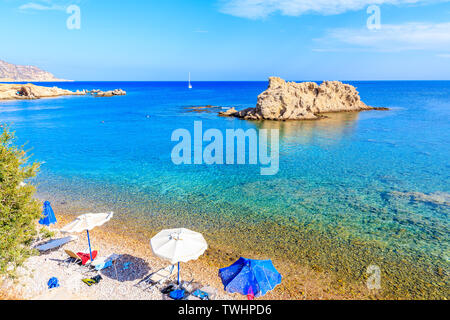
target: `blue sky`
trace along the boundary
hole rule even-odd
[[[203,0],[130,0],[126,1],[104,0],[1,0],[0,27],[2,39],[0,59],[17,64],[35,65],[49,71],[62,78],[80,80],[185,80],[190,71],[194,80],[263,80],[272,75],[294,80],[341,80],[450,79],[450,0]],[[378,4],[381,15],[381,30],[369,30],[366,23],[369,16],[366,9],[372,4]],[[65,23],[70,16],[65,9],[72,4],[78,5],[81,13],[81,29],[69,30]]]

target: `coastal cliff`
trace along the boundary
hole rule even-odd
[[[258,96],[256,108],[249,108],[239,111],[233,108],[218,114],[224,116],[236,117],[248,120],[312,120],[322,118],[321,113],[336,112],[343,112],[369,110],[375,109],[362,102],[358,92],[354,86],[337,81],[324,81],[320,86],[313,82],[306,82],[300,83],[292,82],[288,82],[278,77],[270,77],[268,89]]]
[[[53,82],[72,81],[70,80],[58,79],[51,73],[40,69],[34,66],[30,66],[16,65],[0,60],[0,82]]]

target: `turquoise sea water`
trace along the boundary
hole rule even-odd
[[[450,182],[450,82],[440,81],[348,82],[357,87],[363,101],[374,107],[389,107],[389,111],[331,114],[327,120],[300,122],[254,122],[218,117],[216,113],[189,112],[185,107],[208,105],[243,108],[255,106],[257,95],[267,88],[267,82],[197,82],[191,91],[183,82],[82,82],[54,84],[67,89],[125,89],[128,94],[122,97],[96,98],[89,96],[21,101],[0,102],[0,122],[9,124],[16,132],[19,141],[32,148],[33,158],[43,162],[42,170],[36,181],[40,196],[63,204],[74,203],[91,210],[113,209],[117,217],[153,229],[184,224],[210,235],[226,237],[227,243],[251,252],[259,252],[275,259],[280,257],[346,276],[351,280],[362,281],[365,265],[377,264],[388,278],[384,289],[387,295],[399,297],[448,297]],[[171,141],[171,133],[178,128],[192,129],[196,120],[202,120],[204,130],[215,127],[223,132],[229,128],[280,129],[280,170],[276,176],[261,176],[257,165],[173,165],[170,155],[175,143]]]

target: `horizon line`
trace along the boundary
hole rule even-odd
[[[18,83],[16,84],[29,83],[63,83],[86,82],[169,82],[184,83],[189,81],[183,80],[72,80],[70,81],[10,81],[6,82],[0,81],[0,84],[11,84]],[[411,81],[450,81],[450,79],[370,79],[358,80],[346,79],[324,80],[313,80],[309,79],[305,80],[300,80],[282,79],[288,82],[313,82],[336,81],[367,82],[380,82]],[[268,80],[195,80],[190,83],[209,82],[268,82]]]

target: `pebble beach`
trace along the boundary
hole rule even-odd
[[[93,249],[97,250],[100,256],[108,256],[113,253],[118,254],[119,258],[112,267],[103,270],[99,272],[91,271],[88,267],[75,264],[63,263],[68,257],[64,250],[68,249],[75,252],[84,251],[87,247],[86,234],[78,234],[78,239],[67,244],[61,248],[30,257],[23,266],[18,269],[18,279],[4,279],[0,289],[0,297],[12,299],[39,300],[159,300],[168,299],[159,291],[169,284],[176,282],[176,271],[165,285],[158,285],[146,290],[146,285],[136,286],[139,282],[149,274],[167,266],[168,263],[152,255],[149,244],[146,254],[143,249],[138,251],[131,240],[125,242],[121,239],[107,234],[108,232],[98,230],[91,232],[96,241]],[[214,293],[215,299],[226,300],[240,298],[226,294],[220,286],[217,270],[214,274],[212,268],[208,268],[201,262],[194,262],[182,265],[182,281],[191,282],[191,286],[198,288],[206,287]],[[98,274],[103,278],[99,283],[91,286],[85,284],[82,279],[93,277]],[[60,286],[49,290],[47,283],[51,277],[57,277]],[[51,230],[56,234],[52,238],[57,239],[68,235],[60,234],[54,226]],[[44,240],[38,243],[44,243],[49,240]]]
[[[86,267],[74,264],[68,265],[62,262],[68,257],[64,250],[68,249],[75,252],[87,250],[86,233],[76,234],[78,239],[58,249],[32,256],[18,270],[16,279],[0,279],[0,299],[47,300],[164,300],[168,298],[159,291],[169,284],[176,282],[176,272],[165,285],[156,286],[148,290],[136,286],[145,276],[167,266],[168,262],[154,256],[151,250],[148,233],[142,231],[128,232],[132,227],[124,223],[112,220],[109,224],[96,228],[90,232],[93,250],[97,250],[99,256],[108,256],[114,253],[120,256],[113,267],[103,270],[99,273],[89,272]],[[283,264],[277,261],[276,266],[283,275],[282,283],[259,300],[285,300],[290,299],[307,300],[368,298],[370,294],[357,286],[352,290],[344,287],[342,282],[326,275],[321,275],[305,266]],[[195,288],[207,287],[209,292],[213,292],[214,300],[247,300],[245,296],[225,292],[218,274],[218,269],[232,264],[235,260],[235,249],[212,242],[205,254],[198,259],[181,265],[181,280],[192,283]],[[49,228],[54,234],[51,238],[56,239],[68,236],[57,231],[73,219],[76,215],[59,215],[57,224]],[[99,283],[90,287],[81,280],[98,274],[103,278]],[[49,290],[47,283],[51,277],[57,277],[60,287]],[[50,241],[46,239],[35,243],[35,246]]]

